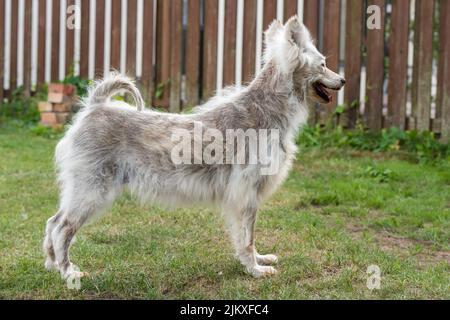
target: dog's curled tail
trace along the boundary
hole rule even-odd
[[[133,99],[138,110],[141,111],[145,108],[145,103],[143,99],[141,94],[135,84],[134,81],[129,78],[118,73],[111,73],[110,76],[102,80],[96,82],[89,91],[87,98],[85,100],[85,105],[88,107],[96,106],[97,105],[102,104],[108,101],[114,96],[120,93],[124,93],[125,92],[131,95]]]

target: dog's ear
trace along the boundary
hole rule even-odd
[[[312,41],[311,37],[309,32],[305,26],[300,20],[298,16],[294,16],[288,20],[285,25],[285,35],[288,41],[293,41],[299,48],[304,48],[308,43]]]
[[[283,29],[283,27],[282,23],[278,20],[274,20],[265,32],[265,38],[266,44],[268,44],[274,42],[277,38],[277,37]]]

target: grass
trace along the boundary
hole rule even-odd
[[[289,178],[277,194],[261,208],[257,229],[257,244],[261,253],[275,253],[279,255],[278,276],[259,280],[249,277],[232,255],[232,249],[225,235],[220,217],[209,209],[182,209],[170,212],[155,207],[141,208],[128,195],[121,198],[108,215],[83,229],[71,251],[72,260],[91,275],[82,279],[81,291],[69,290],[58,274],[45,272],[41,244],[45,222],[57,209],[57,195],[52,160],[56,138],[39,137],[27,130],[0,125],[0,298],[39,299],[141,298],[148,299],[335,299],[450,299],[450,165],[447,161],[437,165],[415,164],[394,155],[337,149],[308,149],[301,152]],[[381,269],[381,289],[372,291],[366,288],[368,265],[378,265]]]

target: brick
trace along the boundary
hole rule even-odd
[[[68,103],[63,103],[61,104],[54,104],[53,107],[53,111],[58,112],[71,112],[72,110],[72,104]]]
[[[70,113],[68,112],[64,112],[66,113],[56,113],[57,121],[60,124],[64,124],[64,123],[68,122],[68,121],[70,117]]]
[[[74,95],[76,90],[75,86],[69,84],[51,83],[50,85],[49,83],[48,92],[51,93],[58,93],[69,96],[73,96]]]
[[[48,95],[48,102],[49,102],[57,104],[69,104],[69,105],[73,104],[74,100],[74,98],[70,96],[65,95],[61,93],[49,92]]]
[[[43,113],[44,112],[49,112],[53,111],[53,107],[52,103],[46,102],[39,102],[38,106],[39,112]]]
[[[51,92],[49,90],[48,97],[48,102],[53,103],[63,103],[65,97],[63,93]]]
[[[43,112],[45,113],[41,113],[41,123],[49,125],[57,124],[59,123],[58,120],[57,113],[51,112]]]

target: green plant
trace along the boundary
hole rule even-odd
[[[13,119],[22,121],[26,124],[31,124],[39,122],[39,112],[37,106],[39,100],[43,92],[38,92],[35,96],[30,97],[26,96],[24,92],[23,87],[19,87],[12,92],[12,96],[10,100],[6,100],[1,104],[0,113],[0,118],[4,121],[7,119]]]
[[[374,166],[368,166],[364,171],[364,175],[368,176],[375,179],[380,183],[386,183],[390,181],[394,175],[393,171],[389,169],[381,169]]]
[[[55,139],[60,138],[63,132],[63,128],[53,128],[44,126],[40,124],[37,124],[39,125],[33,126],[30,130],[30,132],[35,135],[38,136],[50,139]]]
[[[318,126],[313,127],[309,126],[305,127],[298,139],[298,144],[303,147],[308,148],[349,148],[362,151],[383,152],[389,152],[404,151],[411,155],[417,162],[424,163],[431,163],[446,160],[450,160],[450,145],[441,143],[436,138],[434,134],[429,132],[403,131],[396,128],[385,129],[380,132],[373,132],[365,130],[361,125],[353,130],[343,130],[340,126],[334,129]]]
[[[71,71],[63,80],[62,83],[66,84],[70,84],[75,86],[77,91],[77,95],[80,97],[83,97],[87,95],[87,91],[89,87],[92,83],[92,80],[85,79],[79,76],[75,76]]]

